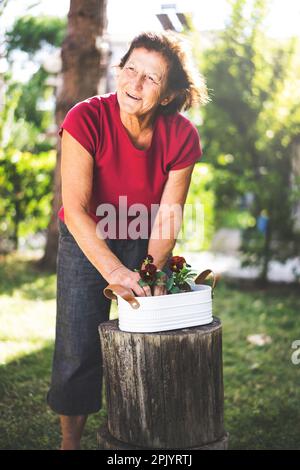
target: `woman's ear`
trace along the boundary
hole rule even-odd
[[[164,98],[162,100],[160,103],[162,106],[166,106],[167,105],[176,97],[176,93],[172,93],[170,94]]]

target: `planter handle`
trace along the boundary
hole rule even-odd
[[[130,304],[132,308],[137,309],[141,306],[140,305],[136,298],[133,296],[131,290],[125,287],[118,284],[109,284],[103,291],[104,295],[109,299],[113,300],[117,300],[117,296],[114,293],[114,292],[121,297]]]
[[[207,277],[211,274],[213,279],[212,278],[212,283],[211,287],[212,291],[212,299],[214,295],[214,290],[217,282],[220,276],[215,274],[212,270],[208,269],[200,273],[196,278],[194,282],[199,285],[203,283]]]

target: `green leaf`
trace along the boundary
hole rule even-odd
[[[181,269],[180,272],[182,274],[188,273],[190,270],[191,269],[185,267]]]
[[[175,286],[174,285],[170,291],[172,294],[179,293],[180,291],[179,287]]]
[[[166,285],[167,291],[170,291],[174,283],[174,279],[173,276],[170,278],[169,278]]]
[[[195,273],[190,273],[186,278],[186,279],[190,279],[195,278],[193,277],[197,274]]]
[[[166,274],[162,271],[157,271],[156,274],[156,278],[161,278],[166,276]]]

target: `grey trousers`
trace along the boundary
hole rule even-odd
[[[57,299],[56,334],[52,370],[51,384],[47,396],[47,403],[54,412],[64,415],[85,415],[99,411],[102,406],[102,361],[100,340],[98,330],[99,324],[108,320],[111,301],[104,296],[103,289],[107,286],[107,282],[90,262],[81,250],[65,224],[59,218],[59,241],[57,259]],[[106,240],[109,247],[125,266],[132,270],[140,266],[147,253],[148,245],[148,239],[139,239],[137,240]],[[163,271],[170,273],[166,265]]]

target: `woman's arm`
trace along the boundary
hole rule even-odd
[[[151,233],[148,246],[148,253],[152,255],[154,259],[154,264],[161,270],[166,262],[175,245],[178,234],[180,230],[183,218],[183,214],[184,206],[189,188],[194,164],[182,169],[170,171],[168,179],[164,188],[160,204]]]
[[[74,237],[78,245],[89,260],[106,280],[110,283],[120,284],[131,289],[138,295],[142,296],[147,295],[152,295],[150,289],[143,290],[138,284],[139,274],[130,270],[125,267],[109,248],[105,241],[99,238],[96,233],[96,223],[89,215],[89,208],[92,191],[93,173],[93,168],[94,162],[92,157],[82,145],[64,129],[62,137],[62,151],[61,164],[62,186],[62,196],[64,211],[65,222],[69,230]]]

